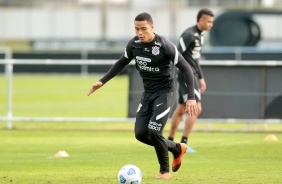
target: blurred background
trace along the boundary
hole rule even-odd
[[[115,60],[120,57],[129,39],[135,36],[133,22],[136,15],[142,12],[147,12],[152,15],[155,26],[155,32],[168,38],[176,44],[182,31],[188,27],[196,24],[196,16],[199,9],[206,7],[212,10],[215,15],[214,26],[210,32],[205,32],[205,38],[201,62],[208,88],[207,92],[203,94],[203,111],[200,118],[271,119],[282,119],[282,86],[280,80],[282,76],[281,60],[282,56],[282,0],[149,0],[19,0],[0,0],[0,46],[0,58],[7,58],[7,48],[9,57],[18,60],[23,59],[32,61],[36,59],[99,60]],[[95,65],[80,67],[71,65],[67,66],[49,66],[37,64],[32,65],[18,64],[13,67],[13,73],[81,73],[104,73],[109,69],[110,65]],[[129,67],[123,74],[129,75],[128,117],[134,117],[136,109],[142,89],[142,85],[137,73]],[[5,66],[0,64],[0,72],[5,73]]]
[[[0,0],[0,46],[10,48],[15,52],[66,51],[80,51],[83,49],[91,51],[103,51],[108,52],[121,51],[128,39],[134,36],[133,21],[135,16],[139,13],[145,11],[151,13],[154,20],[156,32],[176,42],[179,36],[182,32],[188,26],[195,24],[197,11],[203,7],[211,8],[218,19],[215,23],[214,29],[211,33],[207,33],[205,43],[206,47],[223,46],[255,46],[265,48],[281,49],[282,31],[281,18],[282,0],[153,0],[155,1],[145,0],[141,1],[135,0]]]

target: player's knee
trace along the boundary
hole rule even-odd
[[[149,130],[149,135],[152,140],[160,134],[160,132],[156,130]]]

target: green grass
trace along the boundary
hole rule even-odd
[[[110,81],[104,86],[89,97],[86,95],[92,84],[101,78],[101,75],[91,75],[88,77],[84,78],[79,75],[60,75],[56,74],[50,75],[22,75],[16,74],[13,78],[13,116],[34,117],[127,117],[128,91],[128,78],[122,75],[115,78]],[[6,78],[3,74],[0,78],[0,116],[6,116],[7,108],[6,101],[7,103],[7,82]]]
[[[172,174],[173,178],[169,181],[159,181],[154,179],[159,169],[155,153],[152,147],[143,144],[135,140],[133,132],[133,124],[127,123],[127,130],[119,131],[114,131],[95,129],[95,124],[88,130],[56,130],[56,125],[49,125],[50,130],[0,130],[0,143],[1,147],[0,158],[0,184],[12,183],[57,184],[66,183],[66,184],[89,183],[101,184],[108,183],[117,183],[117,173],[121,166],[129,163],[137,165],[143,173],[143,183],[146,184],[168,183],[173,184],[179,184],[196,183],[201,184],[236,183],[246,183],[250,184],[255,183],[280,183],[282,174],[282,151],[281,134],[276,134],[278,141],[264,141],[265,133],[206,133],[194,132],[190,138],[191,145],[193,149],[197,150],[197,153],[189,153],[184,156],[182,168],[177,172]],[[55,158],[54,155],[59,150],[66,150],[71,157],[65,158]],[[167,137],[167,131],[163,134]]]
[[[143,173],[143,184],[181,184],[194,183],[199,184],[238,183],[247,184],[282,183],[282,152],[281,133],[282,129],[280,124],[269,124],[267,128],[269,132],[265,132],[263,124],[249,124],[243,123],[234,124],[214,123],[210,124],[204,123],[196,123],[194,130],[189,139],[192,148],[198,151],[194,154],[189,153],[184,156],[183,165],[178,172],[172,174],[172,181],[159,181],[155,179],[159,169],[155,152],[152,147],[147,146],[135,140],[133,132],[134,123],[87,123],[79,122],[75,123],[67,122],[56,123],[52,122],[13,122],[13,130],[6,130],[6,122],[0,122],[0,184],[16,183],[21,184],[93,184],[117,183],[117,173],[122,166],[129,163],[137,165]],[[128,78],[124,76],[119,76],[113,79],[102,88],[89,97],[85,96],[91,85],[102,76],[94,75],[84,78],[79,75],[21,75],[15,74],[13,80],[13,116],[36,117],[126,117],[128,100]],[[7,94],[6,79],[3,74],[0,78],[0,116],[6,116],[6,100]],[[68,151],[70,158],[54,158],[55,153],[60,150]],[[205,131],[217,131],[222,129],[228,131],[244,131],[248,130],[261,131],[260,133],[212,132]],[[278,136],[278,141],[263,141],[270,132]],[[165,129],[164,136],[168,136],[169,122]],[[177,133],[176,141],[180,139],[181,133]],[[172,158],[170,154],[170,163]]]

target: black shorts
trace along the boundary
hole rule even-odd
[[[141,101],[137,110],[136,119],[136,128],[138,128],[141,132],[147,131],[150,129],[161,133],[163,130],[169,116],[172,110],[172,105],[176,98],[175,93],[175,92],[152,93],[150,93],[144,92],[142,95]],[[140,130],[143,129],[145,130]]]
[[[178,72],[178,104],[183,104],[184,106],[188,98],[187,89],[186,82],[185,84],[185,79],[181,72]],[[200,86],[199,79],[197,75],[194,75],[194,88],[195,98],[196,102],[201,102],[201,97]]]

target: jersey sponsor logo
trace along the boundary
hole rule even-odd
[[[148,71],[153,72],[158,72],[161,70],[157,67],[155,67],[147,66],[147,62],[151,62],[151,59],[143,57],[137,56],[136,57],[136,63],[138,66],[140,70]]]
[[[152,54],[155,55],[159,55],[160,53],[159,47],[157,46],[153,46],[152,49]]]
[[[199,40],[195,40],[195,46],[198,47],[200,46],[200,44]]]
[[[200,33],[194,33],[195,39],[195,45],[192,51],[192,55],[193,59],[200,59],[201,55],[201,48],[203,44],[204,40],[204,38],[203,33],[199,34]]]
[[[150,121],[148,125],[148,128],[152,130],[160,131],[162,127],[162,125],[160,122],[159,124],[155,122]]]
[[[136,60],[148,62],[151,62],[151,60],[152,59],[143,57],[139,56],[136,56]]]
[[[200,40],[195,40],[195,46],[193,50],[192,51],[192,57],[195,59],[200,59],[201,55],[201,47]]]
[[[205,43],[204,42],[204,37],[205,36],[201,35],[201,44]]]

